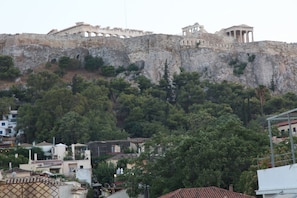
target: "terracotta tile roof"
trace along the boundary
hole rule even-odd
[[[289,125],[289,122],[287,121],[282,121],[284,122],[280,122],[274,125],[278,126],[276,127],[287,126]],[[290,123],[292,124],[296,124],[297,122],[297,120],[291,120]]]
[[[220,188],[211,186],[213,187],[190,188],[182,188],[169,193],[159,197],[160,198],[255,198],[255,197],[235,192]]]

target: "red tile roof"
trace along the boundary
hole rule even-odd
[[[275,125],[278,126],[276,127],[287,126],[289,125],[289,121],[282,121],[284,122],[280,122]],[[296,124],[297,122],[297,120],[290,120],[291,125],[292,124]]]
[[[182,188],[169,193],[159,197],[160,198],[255,198],[255,197],[235,192],[220,188],[211,186],[213,187],[190,188]]]

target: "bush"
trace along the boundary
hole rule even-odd
[[[76,69],[80,68],[80,61],[76,59],[72,59],[68,57],[64,56],[60,58],[58,64],[59,68],[62,70],[67,70]]]
[[[130,64],[127,68],[127,71],[138,71],[139,69],[139,67],[138,66],[134,64]]]
[[[248,53],[248,60],[249,62],[253,62],[255,59],[256,55],[255,54],[249,55]]]
[[[236,64],[233,69],[233,74],[237,76],[242,75],[243,74],[245,69],[247,65],[247,63],[243,62],[242,63]]]
[[[0,56],[0,79],[8,80],[12,80],[20,76],[21,74],[20,70],[18,68],[14,67],[13,61],[12,57],[8,56]]]
[[[84,58],[85,60],[85,69],[88,71],[93,71],[97,70],[101,67],[102,67],[104,63],[102,58],[100,57],[94,57],[90,55],[88,55]]]
[[[119,66],[116,70],[116,74],[119,74],[127,70],[125,68],[124,66]]]
[[[104,76],[108,77],[112,77],[116,75],[115,68],[112,66],[103,66],[101,69],[101,74]]]

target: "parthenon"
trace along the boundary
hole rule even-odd
[[[94,26],[87,24],[83,22],[79,22],[74,26],[70,27],[59,31],[55,29],[50,31],[47,35],[80,35],[84,37],[86,36],[89,37],[94,36],[113,37],[128,38],[132,37],[141,36],[152,34],[152,32],[150,32],[139,30],[130,29],[114,28],[111,29],[110,27],[101,28],[100,26]]]

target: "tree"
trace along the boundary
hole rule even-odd
[[[14,106],[14,99],[11,97],[0,97],[0,117],[9,113],[9,109]]]
[[[57,142],[62,142],[65,144],[70,145],[74,143],[86,143],[90,140],[88,128],[86,119],[78,114],[78,113],[71,111],[67,112],[62,118],[57,121],[57,123],[53,129],[51,133],[53,137],[55,137]]]
[[[265,98],[267,91],[268,93],[268,89],[263,85],[259,85],[256,89],[255,92],[256,90],[256,94],[259,100],[260,100],[261,108],[261,115],[264,115],[264,111],[263,109],[266,97]]]
[[[153,85],[149,79],[142,75],[138,77],[137,80],[138,86],[142,93],[143,92],[145,92],[143,91],[149,88],[154,86]]]
[[[84,58],[85,62],[85,69],[88,71],[95,71],[99,69],[99,68],[103,66],[104,63],[102,58],[100,57],[94,57],[90,55],[88,55]]]
[[[62,82],[58,75],[51,73],[47,72],[49,71],[43,71],[45,72],[40,72],[36,74],[31,74],[29,75],[27,80],[27,84],[31,90],[32,89],[34,92],[47,91],[55,86],[59,86],[63,83]]]
[[[71,58],[66,56],[63,56],[59,59],[58,64],[59,67],[62,71],[69,70],[79,69],[81,64],[79,60]]]
[[[115,68],[116,67],[110,66],[102,66],[101,69],[101,73],[103,76],[110,77],[114,77],[116,75]]]
[[[138,182],[144,182],[150,185],[151,196],[156,197],[176,189],[181,188],[207,186],[216,186],[226,188],[231,184],[234,184],[236,190],[239,184],[239,179],[242,172],[247,171],[254,157],[260,153],[265,151],[268,144],[268,139],[266,135],[245,128],[240,120],[234,115],[224,115],[216,118],[209,116],[201,115],[200,120],[204,120],[204,124],[200,124],[196,121],[197,124],[192,126],[186,133],[183,131],[177,131],[169,136],[163,133],[156,134],[146,145],[149,149],[145,152],[139,160],[135,168],[142,170],[139,177]],[[140,163],[145,160],[145,164]]]
[[[90,83],[88,82],[82,77],[76,74],[75,74],[72,79],[71,85],[72,87],[72,92],[73,94],[80,93],[86,89],[89,85]]]
[[[15,78],[20,76],[20,70],[18,68],[14,67],[14,65],[12,57],[8,56],[6,56],[0,55],[0,79],[5,80],[13,80]]]
[[[114,183],[114,175],[116,172],[116,167],[111,163],[104,162],[100,162],[97,167],[98,168],[93,169],[93,173],[94,175],[101,184],[110,184]]]

